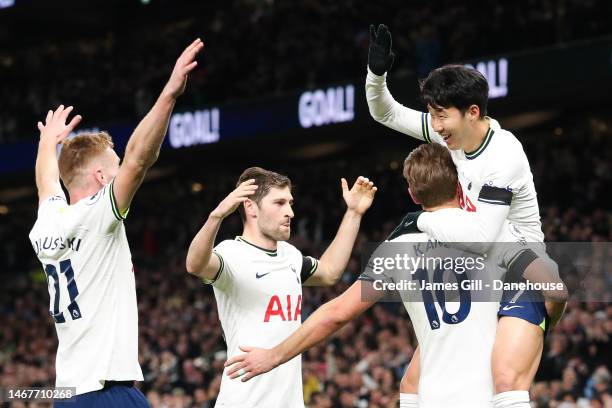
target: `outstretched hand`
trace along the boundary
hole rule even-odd
[[[202,40],[198,38],[186,48],[177,60],[169,80],[165,87],[165,91],[174,98],[178,98],[185,90],[188,75],[197,65],[196,56],[201,51],[204,46]]]
[[[245,382],[256,376],[266,373],[278,366],[280,362],[277,353],[272,349],[268,349],[240,346],[240,350],[247,353],[229,358],[224,365],[227,369],[227,375],[233,379],[240,377],[242,382]]]
[[[376,30],[375,25],[370,25],[370,40],[368,56],[368,65],[371,71],[375,74],[381,76],[386,72],[390,70],[393,64],[395,56],[392,50],[392,37],[386,25],[380,24]]]
[[[72,106],[64,108],[64,105],[60,105],[55,111],[51,110],[48,111],[44,125],[40,120],[37,125],[40,135],[40,142],[47,144],[56,145],[62,142],[74,129],[78,125],[83,118],[79,115],[74,116],[68,125],[66,125],[66,121],[73,108]]]
[[[362,215],[370,208],[377,190],[372,181],[367,178],[360,176],[356,181],[351,189],[349,191],[347,181],[343,178],[341,179],[342,193],[345,201],[349,210],[355,211],[357,214]]]

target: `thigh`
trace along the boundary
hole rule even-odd
[[[524,319],[510,316],[504,316],[499,319],[492,357],[492,367],[494,379],[499,375],[511,372],[515,378],[515,389],[520,390],[529,390],[534,377],[537,371],[540,362],[543,346],[544,332],[541,327],[531,323]]]

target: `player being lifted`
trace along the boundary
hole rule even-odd
[[[455,228],[449,228],[443,212],[425,212],[416,220],[420,230],[443,242],[481,242],[479,249],[484,253],[499,234],[505,220],[509,220],[518,230],[517,236],[524,236],[529,243],[542,243],[544,238],[541,227],[537,197],[528,161],[521,144],[512,133],[501,128],[498,122],[487,116],[488,82],[477,70],[460,65],[450,65],[433,70],[421,84],[421,94],[429,112],[423,113],[407,108],[395,101],[387,88],[386,76],[393,63],[391,35],[386,26],[380,25],[377,30],[371,26],[366,93],[370,113],[375,120],[393,129],[429,143],[438,143],[448,148],[457,169],[461,189],[460,203],[464,211],[455,215],[452,221]],[[523,296],[530,296],[527,291],[512,297],[512,305],[502,301],[499,312],[500,318],[492,361],[496,392],[495,407],[529,407],[529,388],[538,366],[542,347],[547,314],[543,303],[526,300]],[[550,314],[558,314],[564,307],[563,293],[559,293],[560,297],[547,304]],[[552,262],[545,254],[544,243],[535,247],[540,256]],[[558,279],[556,267],[551,267],[553,279]]]
[[[286,242],[290,238],[293,198],[291,192],[291,183],[288,177],[255,166],[244,171],[237,182],[237,188],[224,199],[211,214],[190,245],[186,262],[187,270],[213,286],[220,319],[230,358],[247,349],[239,349],[240,345],[251,344],[260,347],[270,347],[277,344],[301,326],[302,286],[330,286],[339,280],[347,265],[359,228],[362,217],[372,203],[377,188],[367,178],[359,177],[350,191],[345,179],[341,179],[342,195],[348,207],[334,239],[319,260],[303,256],[298,249]],[[223,375],[216,407],[304,407],[300,357],[247,384]],[[214,241],[222,220],[238,209],[244,225],[242,236],[221,242],[213,249]]]
[[[122,164],[113,149],[113,144],[108,133],[80,134],[67,141],[69,134],[82,119],[76,115],[66,126],[66,121],[73,108],[60,106],[56,111],[49,111],[44,125],[39,121],[40,139],[35,171],[39,202],[38,217],[29,237],[47,275],[50,297],[50,313],[55,322],[58,339],[56,362],[56,387],[76,387],[76,401],[55,401],[55,407],[149,407],[146,398],[132,384],[143,379],[138,360],[138,316],[134,272],[124,224],[131,202],[147,171],[155,163],[168,126],[169,118],[177,99],[184,91],[188,75],[197,65],[196,56],[203,47],[202,40],[196,39],[178,58],[169,80],[151,110],[138,125],[129,139]],[[68,202],[60,185],[60,176],[69,194]],[[55,149],[61,142],[63,146],[58,160]]]
[[[498,302],[473,302],[477,295],[465,296],[454,313],[449,312],[452,307],[437,294],[428,301],[417,291],[402,293],[405,306],[411,318],[420,347],[421,379],[419,396],[412,401],[420,407],[490,408],[493,395],[493,384],[490,358],[496,332]],[[228,373],[233,379],[242,376],[244,382],[287,361],[326,338],[387,294],[376,283],[400,282],[407,280],[434,282],[432,270],[425,272],[427,276],[411,271],[375,271],[372,261],[378,257],[393,259],[397,253],[404,253],[414,258],[458,258],[467,255],[463,251],[432,244],[430,250],[422,250],[429,245],[421,245],[417,253],[413,243],[430,243],[434,241],[429,235],[418,230],[408,215],[389,236],[388,242],[406,244],[400,246],[382,244],[374,253],[368,266],[357,282],[341,295],[322,306],[309,317],[300,328],[287,339],[272,349],[247,348],[250,352],[227,360]],[[405,161],[403,173],[408,182],[411,198],[427,212],[445,212],[448,219],[462,211],[459,204],[457,171],[447,149],[437,144],[427,144],[414,149]],[[530,249],[515,245],[505,245],[493,249],[486,267],[486,274],[499,280],[505,272],[498,264],[506,265],[510,274],[520,276],[546,266]],[[499,237],[499,241],[514,241],[507,220]],[[449,280],[476,278],[467,271]],[[446,228],[455,228],[451,223]],[[455,274],[454,270],[445,273]]]

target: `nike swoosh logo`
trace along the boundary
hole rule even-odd
[[[259,272],[256,272],[256,278],[258,279],[263,277],[270,273],[272,272],[265,273],[263,274],[259,274]]]
[[[414,223],[414,221],[412,221],[404,223],[404,226],[407,227]]]
[[[508,311],[514,308],[523,308],[523,306],[519,306],[515,305],[516,306],[505,306],[501,309],[504,311]]]

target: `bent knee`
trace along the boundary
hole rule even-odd
[[[519,380],[521,374],[517,371],[507,367],[494,370],[493,375],[495,389],[496,393],[500,393],[519,389],[520,385]]]

